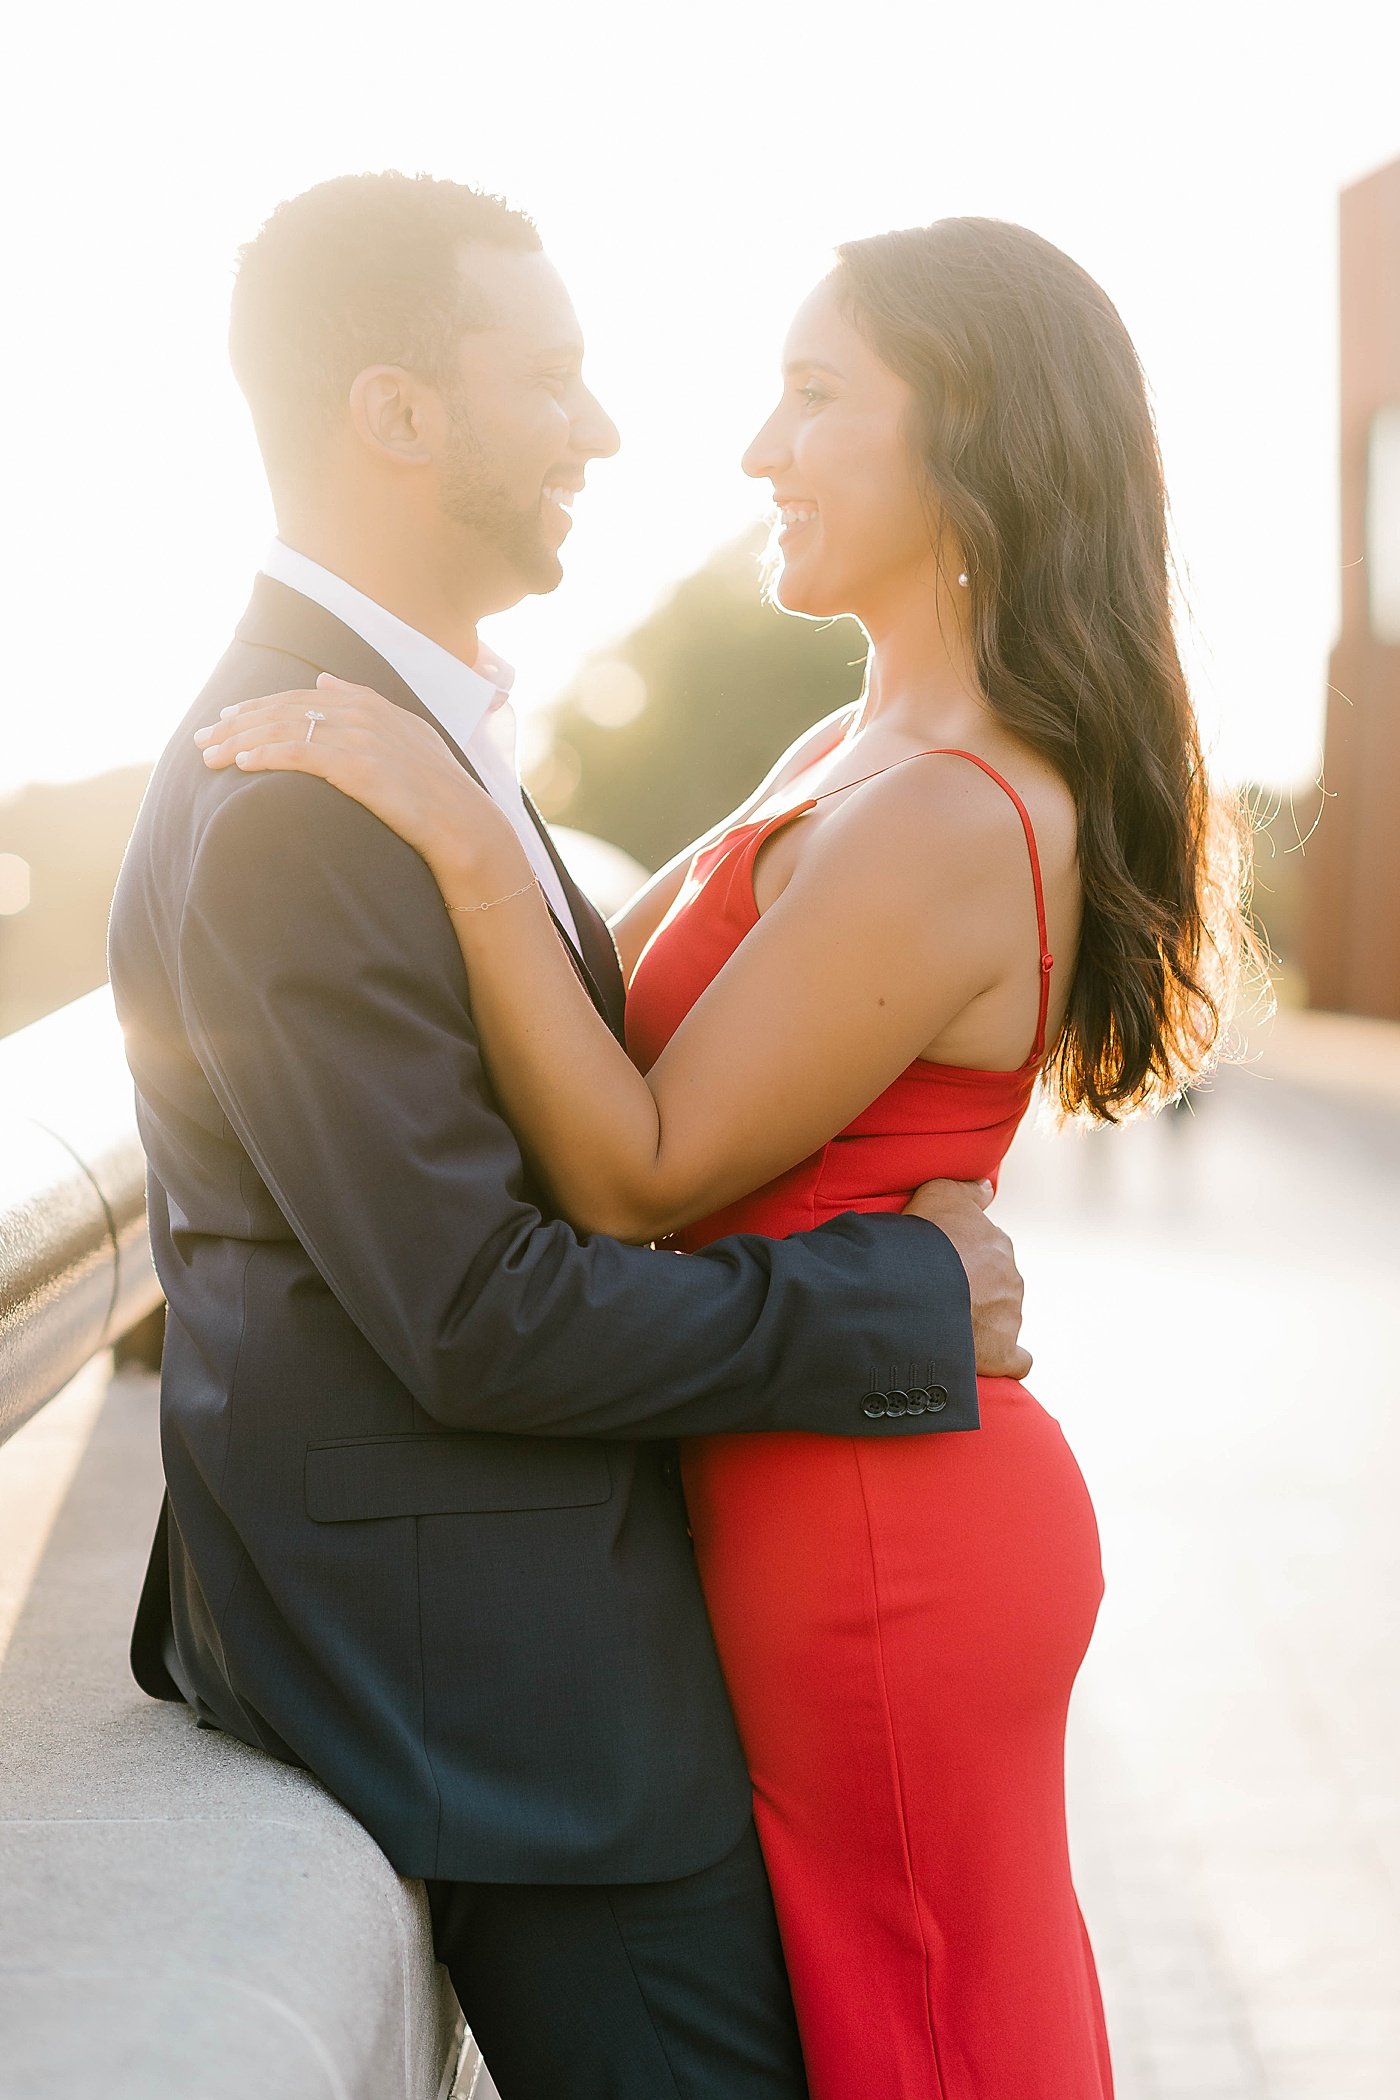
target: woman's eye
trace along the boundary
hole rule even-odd
[[[803,400],[808,406],[813,406],[830,398],[822,389],[809,384],[798,389],[799,398]]]

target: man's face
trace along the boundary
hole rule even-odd
[[[582,486],[587,462],[617,452],[618,430],[582,381],[582,334],[565,286],[543,254],[478,247],[465,254],[463,267],[490,307],[494,325],[461,336],[455,376],[441,391],[447,425],[436,463],[443,515],[466,536],[469,559],[500,565],[517,591],[551,592],[562,579],[560,548],[572,525],[568,507]]]

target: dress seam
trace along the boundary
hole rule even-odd
[[[911,1907],[924,1962],[926,2022],[938,2093],[934,2100],[947,2100],[947,2088],[943,2073],[934,2017],[931,1953],[917,1898],[917,1881],[912,1858],[905,1798],[905,1785],[890,1697],[885,1660],[880,1592],[872,1523],[859,1441],[851,1439],[866,1531],[874,1610],[875,1648],[881,1695],[894,1773],[899,1829]]]

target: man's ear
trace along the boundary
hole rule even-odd
[[[362,370],[352,383],[348,403],[351,425],[359,442],[373,451],[401,465],[427,465],[433,456],[429,435],[435,393],[418,376],[399,366],[377,365]]]

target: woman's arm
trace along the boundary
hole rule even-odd
[[[833,749],[849,726],[857,707],[853,704],[834,712],[803,733],[780,759],[753,794],[722,821],[674,856],[609,923],[619,954],[625,982],[630,982],[641,953],[675,902],[692,859],[734,827],[746,821],[793,778]]]
[[[792,878],[693,1009],[648,1075],[638,1074],[581,987],[556,933],[520,842],[502,811],[465,774],[429,726],[358,688],[287,696],[245,706],[205,750],[206,762],[313,772],[365,804],[423,853],[443,892],[466,961],[475,1023],[500,1103],[562,1212],[581,1228],[641,1242],[659,1237],[759,1187],[818,1148],[873,1100],[999,972],[1008,924],[1017,925],[1025,869],[1006,848],[1017,821],[1003,798],[968,767],[906,766],[871,784],[827,817]],[[308,703],[324,706],[328,718],[308,744],[303,727]]]

